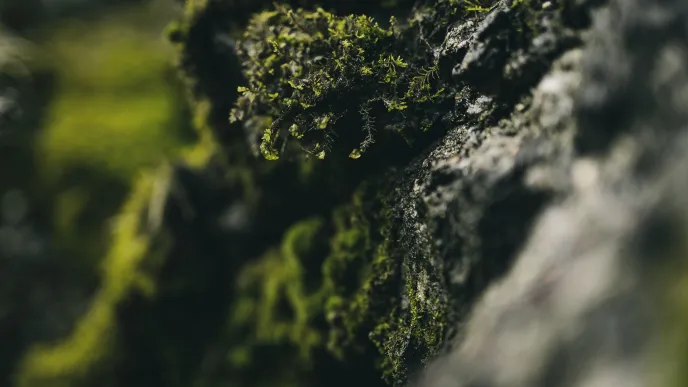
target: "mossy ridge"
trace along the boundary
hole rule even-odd
[[[444,289],[441,268],[434,265],[430,243],[418,241],[418,235],[409,234],[408,229],[414,220],[405,218],[405,214],[399,209],[401,190],[381,190],[379,194],[384,198],[384,212],[388,227],[383,228],[384,242],[381,246],[381,250],[396,266],[398,279],[395,284],[397,297],[386,318],[380,319],[370,336],[383,356],[382,363],[383,376],[388,383],[395,386],[404,385],[410,376],[421,370],[423,365],[434,357],[443,344],[445,336],[445,328],[449,322],[448,317],[447,293]],[[430,250],[421,252],[409,247],[408,243],[418,244]]]
[[[363,368],[372,383],[382,377],[388,384],[401,385],[406,380],[408,368],[414,369],[434,354],[443,340],[444,315],[443,302],[436,294],[426,294],[427,300],[418,300],[418,290],[429,289],[428,276],[403,275],[402,260],[395,258],[393,246],[393,230],[389,223],[390,207],[377,192],[374,184],[363,184],[355,193],[351,203],[336,208],[328,220],[322,217],[306,219],[296,223],[285,234],[280,246],[267,252],[256,261],[247,263],[236,279],[237,296],[229,322],[229,329],[226,336],[229,362],[234,373],[244,374],[247,379],[266,377],[251,365],[264,356],[287,361],[284,372],[298,379],[341,384],[344,371],[352,360],[361,357],[367,359]],[[330,363],[330,375],[325,375],[320,369],[323,363]]]
[[[333,212],[334,234],[331,240],[331,251],[323,266],[324,288],[329,295],[325,307],[326,316],[330,329],[327,347],[336,357],[343,358],[347,352],[366,349],[361,343],[367,342],[371,328],[377,324],[377,319],[386,317],[388,311],[380,306],[373,295],[377,295],[391,304],[396,295],[393,286],[398,270],[386,253],[387,242],[384,236],[388,226],[378,202],[370,202],[366,188],[371,189],[364,184],[354,195],[352,203],[338,208]]]
[[[239,378],[253,385],[275,381],[274,374],[263,375],[258,359],[272,358],[284,366],[274,371],[284,377],[283,381],[309,380],[315,385],[322,383],[345,385],[357,378],[368,378],[371,384],[381,380],[375,368],[375,349],[367,337],[377,318],[387,317],[387,309],[379,312],[372,310],[386,308],[388,302],[378,303],[380,283],[391,281],[393,272],[392,262],[384,257],[374,257],[375,246],[380,240],[380,236],[370,235],[375,231],[363,211],[362,195],[357,195],[353,203],[337,208],[332,219],[320,217],[310,218],[297,222],[285,234],[279,247],[269,250],[256,261],[247,263],[238,275],[235,284],[235,297],[226,335],[228,365],[234,375],[245,375]],[[354,358],[364,356],[367,362],[357,362]],[[355,363],[359,363],[351,373],[346,371]]]
[[[322,238],[324,221],[318,218],[310,218],[297,223],[287,231],[280,246],[269,250],[254,262],[247,263],[238,274],[234,283],[236,296],[229,317],[226,337],[228,366],[235,381],[258,385],[279,381],[280,385],[295,383],[312,370],[313,352],[322,340],[322,332],[312,325],[312,321],[320,311],[318,297],[311,289],[307,289],[305,281],[308,259],[317,259],[314,253],[326,246],[326,239]],[[263,374],[261,364],[267,357],[280,364],[269,375]]]
[[[183,79],[191,92],[193,104],[206,104],[210,106],[210,111],[206,122],[203,126],[210,130],[221,144],[235,143],[245,135],[241,131],[227,123],[227,116],[238,95],[235,89],[246,82],[242,77],[239,61],[234,52],[235,41],[239,39],[252,14],[272,6],[273,0],[187,0],[181,16],[166,27],[166,35],[176,48],[177,54],[177,66]],[[379,13],[388,15],[398,6],[410,6],[414,0],[382,0],[378,1],[358,0],[347,1],[337,0],[288,0],[287,3],[295,7],[311,8],[318,4],[329,10],[348,13],[353,12]]]
[[[417,267],[414,275],[410,275],[401,251],[394,246],[400,231],[395,225],[389,198],[380,192],[388,192],[379,184],[364,184],[356,194],[352,205],[335,214],[336,233],[332,240],[332,251],[325,263],[324,270],[326,282],[332,277],[335,291],[328,299],[326,311],[330,329],[329,350],[336,355],[360,353],[367,350],[366,343],[374,345],[375,349],[373,357],[384,381],[390,385],[404,385],[410,373],[420,368],[423,363],[431,358],[442,344],[445,323],[445,302],[442,293],[431,291],[434,287],[430,278],[423,267]]]
[[[396,132],[409,142],[433,125],[432,117],[420,111],[443,96],[443,89],[435,87],[437,75],[437,63],[417,58],[407,51],[403,42],[399,40],[395,17],[390,19],[389,27],[385,28],[368,16],[336,16],[321,9],[314,11],[294,10],[285,6],[278,6],[275,10],[254,15],[238,47],[248,84],[238,89],[241,94],[230,116],[230,121],[244,121],[251,131],[260,132],[260,150],[264,157],[271,160],[280,158],[289,138],[295,139],[301,148],[311,155],[321,159],[331,152],[335,141],[344,142],[356,148],[345,151],[352,158],[359,158],[382,134],[377,131]],[[251,127],[251,118],[264,117],[268,127]]]

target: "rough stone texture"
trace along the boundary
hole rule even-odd
[[[471,304],[492,280],[501,276],[509,267],[530,231],[530,224],[545,204],[568,189],[565,175],[572,156],[574,126],[570,119],[573,109],[571,94],[580,81],[579,65],[581,52],[574,48],[557,62],[532,95],[517,93],[528,84],[510,84],[508,72],[502,72],[514,58],[528,51],[529,62],[547,61],[549,54],[533,49],[538,43],[518,42],[524,49],[506,53],[498,50],[501,65],[478,75],[458,74],[460,84],[468,84],[457,100],[456,115],[460,124],[449,129],[445,136],[393,178],[391,226],[396,244],[392,249],[394,258],[401,260],[404,289],[411,289],[401,299],[402,320],[420,305],[426,314],[441,313],[445,338],[461,334],[461,323]],[[497,16],[489,17],[474,26],[463,24],[450,31],[446,46],[467,27],[474,31],[466,46],[471,47],[462,61],[491,62],[494,54],[480,48],[500,34],[486,39],[484,31],[510,28]],[[413,334],[395,344],[391,348],[403,348],[394,355],[408,360],[409,372],[438,352],[439,346],[424,349],[413,346]],[[562,34],[545,32],[539,37],[550,36],[555,47],[566,47],[573,32]],[[492,88],[484,89],[481,83],[473,85],[475,77],[496,79]],[[509,7],[501,3],[491,15],[511,13]],[[537,79],[537,70],[531,69],[528,74]],[[501,93],[495,91],[503,87],[510,91]],[[538,19],[546,24],[549,18]],[[509,107],[514,111],[507,115]]]
[[[688,85],[686,70],[688,9],[683,1],[614,1],[596,16],[594,29],[582,54],[585,63],[566,76],[555,73],[542,80],[533,100],[550,92],[549,101],[540,99],[540,122],[551,129],[560,116],[568,122],[569,131],[577,129],[578,147],[550,142],[544,147],[558,147],[558,157],[548,157],[547,168],[529,167],[523,181],[531,188],[543,182],[564,194],[540,215],[508,275],[485,292],[471,316],[461,340],[456,341],[455,348],[434,363],[416,385],[421,386],[628,386],[683,385],[685,381],[674,374],[685,352],[684,341],[673,352],[658,350],[666,340],[667,315],[663,308],[684,308],[678,304],[666,303],[662,291],[684,281],[685,271],[679,262],[686,254],[687,205],[685,193],[688,182],[685,175],[688,113],[684,91]],[[566,87],[566,78],[583,82],[574,88]],[[568,120],[573,101],[576,121]],[[679,270],[670,276],[665,267]]]

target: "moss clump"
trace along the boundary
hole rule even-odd
[[[328,295],[327,303],[325,307],[327,321],[330,327],[328,348],[335,356],[342,358],[348,353],[365,350],[372,328],[386,319],[397,296],[396,291],[398,280],[398,266],[390,257],[388,251],[389,241],[385,239],[389,228],[384,216],[376,204],[364,200],[364,190],[358,190],[352,203],[335,210],[333,218],[335,232],[331,242],[331,252],[323,266],[324,288]]]
[[[442,90],[434,87],[438,64],[430,60],[416,56],[399,37],[395,18],[391,18],[385,28],[368,16],[336,16],[321,9],[311,12],[278,6],[274,11],[263,12],[253,17],[238,47],[248,84],[238,89],[241,94],[230,116],[230,121],[243,121],[250,131],[260,133],[260,151],[266,159],[278,159],[292,138],[309,154],[321,159],[332,151],[334,142],[339,140],[354,148],[345,151],[352,158],[358,158],[374,143],[381,133],[396,132],[410,142],[433,123],[422,110],[441,96]]]
[[[319,302],[310,288],[310,294],[306,283],[308,259],[317,259],[317,240],[323,223],[320,219],[314,218],[297,223],[286,234],[280,248],[270,250],[259,260],[246,266],[239,275],[236,283],[239,293],[245,296],[238,300],[232,318],[232,324],[255,323],[255,333],[249,341],[272,343],[289,343],[296,347],[304,360],[308,360],[311,348],[322,340],[319,334],[309,326]]]
[[[403,261],[392,248],[393,235],[388,207],[369,183],[364,185],[354,194],[352,202],[335,208],[329,223],[321,218],[306,219],[295,224],[286,233],[279,247],[270,249],[258,260],[247,264],[236,279],[237,296],[230,319],[228,339],[228,356],[233,372],[246,375],[246,380],[261,379],[258,359],[270,355],[287,362],[277,373],[290,380],[309,380],[314,377],[318,382],[334,383],[356,359],[366,359],[358,372],[369,375],[371,384],[384,379],[390,384],[402,384],[406,379],[408,369],[417,367],[435,353],[443,338],[445,307],[440,293],[434,292],[428,277],[420,267],[417,272],[404,274]],[[335,364],[327,376],[318,374],[324,363]]]
[[[253,385],[275,385],[275,381],[281,386],[300,385],[308,373],[313,371],[314,353],[323,343],[323,331],[314,322],[322,311],[322,295],[318,291],[318,283],[308,283],[318,277],[319,260],[327,253],[327,239],[325,233],[325,222],[319,218],[312,218],[298,222],[287,231],[279,247],[270,249],[254,262],[247,263],[238,274],[234,286],[236,295],[229,317],[226,339],[228,369],[235,382]],[[274,359],[274,365],[268,375],[263,372],[266,359]]]
[[[446,302],[444,293],[436,289],[437,279],[430,276],[425,267],[406,258],[403,253],[394,248],[393,241],[397,239],[398,229],[392,216],[388,199],[379,196],[380,187],[365,184],[356,192],[353,203],[336,211],[334,216],[335,232],[331,245],[332,251],[325,262],[323,273],[326,283],[332,286],[326,307],[327,318],[330,325],[330,338],[328,349],[338,356],[348,353],[362,353],[368,344],[374,345],[374,357],[384,380],[390,385],[403,385],[411,371],[415,371],[423,363],[431,359],[443,342],[446,322]]]
[[[311,380],[314,384],[341,385],[355,377],[374,385],[381,382],[379,370],[375,366],[383,363],[380,354],[369,337],[375,326],[388,318],[395,303],[399,268],[386,252],[383,236],[376,227],[381,221],[381,212],[364,199],[363,191],[359,189],[352,203],[338,207],[329,222],[321,218],[312,218],[298,222],[287,231],[279,247],[268,250],[261,258],[244,266],[235,282],[237,295],[230,315],[228,339],[228,358],[233,374],[242,375],[254,385],[276,381],[273,373],[264,381],[259,360],[269,356],[285,366],[274,371],[280,375],[281,382]],[[345,371],[353,366],[357,367],[353,373]]]

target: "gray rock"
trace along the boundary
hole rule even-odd
[[[688,7],[683,1],[635,1],[614,2],[596,17],[596,27],[583,54],[583,72],[555,70],[541,82],[532,100],[531,129],[540,136],[561,132],[560,139],[537,146],[548,163],[528,165],[524,181],[526,188],[547,187],[562,194],[540,216],[507,275],[488,289],[473,310],[466,327],[447,354],[435,361],[415,384],[425,387],[466,386],[476,387],[575,386],[580,387],[651,386],[671,384],[672,371],[660,349],[665,336],[667,305],[660,289],[673,286],[676,276],[656,274],[685,256],[688,219],[688,175],[684,172],[688,162],[688,105],[684,104],[688,79],[684,60],[688,52]],[[570,147],[572,133],[577,132],[577,148]],[[495,163],[487,169],[494,172],[500,170]],[[564,118],[575,111],[576,121]]]

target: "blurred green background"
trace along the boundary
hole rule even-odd
[[[198,138],[191,125],[188,103],[174,66],[174,50],[163,34],[165,25],[181,11],[181,5],[171,1],[66,1],[0,0],[0,344],[0,386],[14,384],[12,376],[22,359],[36,357],[43,368],[60,367],[41,354],[35,343],[51,343],[71,333],[80,315],[88,309],[91,298],[101,284],[101,268],[113,235],[113,221],[133,187],[146,173],[193,150]],[[63,352],[58,362],[70,363]],[[91,345],[104,345],[92,340]],[[70,352],[78,357],[78,350]]]

